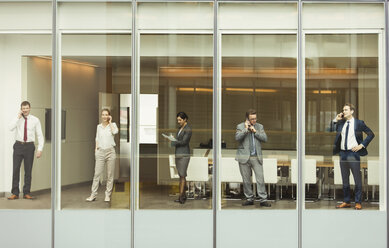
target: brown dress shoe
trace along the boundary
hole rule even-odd
[[[32,200],[33,198],[31,195],[27,194],[22,197],[25,199]]]
[[[351,204],[350,203],[342,202],[341,204],[336,206],[337,209],[342,208],[350,208],[351,206]]]
[[[6,199],[10,200],[14,200],[19,199],[19,196],[15,195],[12,195]]]
[[[360,203],[356,203],[355,206],[355,210],[362,210],[362,207]]]

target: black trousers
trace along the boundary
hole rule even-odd
[[[13,156],[13,173],[12,188],[11,193],[18,196],[20,192],[19,188],[20,174],[20,169],[22,161],[24,160],[24,172],[25,170],[23,191],[24,195],[30,194],[31,183],[32,175],[32,170],[34,157],[35,147],[34,143],[27,143],[23,144],[16,142],[13,147],[14,151]]]

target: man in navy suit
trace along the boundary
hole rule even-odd
[[[362,210],[361,202],[362,198],[362,180],[360,170],[360,156],[364,156],[368,154],[367,149],[368,144],[371,142],[375,135],[366,125],[362,120],[355,119],[353,116],[355,109],[354,104],[346,103],[343,108],[343,112],[338,114],[333,121],[332,129],[335,129],[337,133],[335,138],[333,154],[339,153],[340,157],[340,164],[343,186],[344,199],[342,203],[335,208],[351,208],[350,199],[350,185],[349,181],[350,169],[352,173],[355,181],[355,210]],[[368,136],[363,140],[363,132]]]

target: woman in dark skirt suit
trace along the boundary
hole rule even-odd
[[[171,143],[175,148],[175,162],[178,173],[180,177],[179,188],[179,198],[174,201],[179,203],[184,204],[186,200],[186,195],[185,190],[187,171],[188,166],[190,159],[190,150],[189,143],[192,135],[192,131],[188,124],[188,116],[183,112],[179,112],[177,115],[177,122],[179,126],[179,130],[177,131],[176,140]]]

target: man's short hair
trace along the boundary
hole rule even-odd
[[[247,110],[246,115],[246,119],[249,119],[249,116],[252,115],[256,114],[256,110],[252,109],[248,109],[250,110]]]
[[[350,109],[351,110],[355,112],[355,106],[353,104],[349,103],[345,103],[343,107],[348,106]]]
[[[21,103],[21,107],[26,106],[28,105],[31,109],[31,105],[28,101],[24,101]]]

